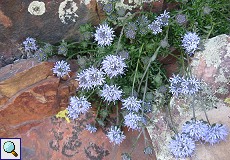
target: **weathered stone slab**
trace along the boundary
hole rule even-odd
[[[121,160],[121,154],[127,152],[131,152],[132,148],[132,144],[136,141],[139,133],[136,131],[129,131],[125,130],[126,139],[122,142],[120,146],[115,146],[109,142],[109,140],[106,136],[106,130],[99,129],[96,133],[91,133],[85,129],[85,125],[89,123],[95,115],[91,110],[90,112],[78,119],[69,123],[68,123],[63,119],[58,119],[54,117],[48,118],[44,120],[37,126],[31,129],[26,133],[15,136],[23,139],[22,144],[23,149],[22,154],[23,159],[29,159],[38,160],[42,159],[59,160],[77,160],[75,159],[84,160]],[[144,147],[144,138],[142,134],[133,151],[132,155],[132,159],[137,160],[143,159],[144,160],[154,160],[156,159],[154,154],[150,155],[145,155],[143,151]],[[146,138],[150,140],[149,134],[146,134]]]
[[[1,77],[0,88],[0,137],[5,136],[11,136],[18,132],[24,132],[36,125],[43,119],[50,116],[58,113],[62,109],[68,107],[68,100],[71,94],[75,93],[78,83],[74,79],[73,73],[70,73],[71,78],[66,81],[61,80],[52,74],[53,62],[49,62],[37,63],[35,60],[31,59],[29,60],[24,60],[1,68],[0,73]]]

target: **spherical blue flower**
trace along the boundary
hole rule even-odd
[[[113,3],[108,3],[103,6],[103,10],[107,13],[111,13],[113,10]]]
[[[201,88],[201,82],[197,79],[193,77],[189,77],[191,78],[183,79],[183,80],[181,84],[182,86],[182,90],[181,92],[186,95],[193,95],[198,92]]]
[[[187,22],[187,20],[186,15],[182,14],[178,14],[175,18],[176,22],[180,25],[186,24]]]
[[[128,59],[129,57],[129,52],[124,50],[123,50],[119,52],[118,51],[118,56],[119,56],[123,59]]]
[[[150,155],[153,154],[153,148],[150,146],[149,146],[144,149],[144,154]]]
[[[52,54],[53,48],[51,44],[47,43],[46,43],[43,48],[43,51],[47,54],[53,55]]]
[[[122,153],[121,156],[122,160],[132,160],[130,155],[127,153]]]
[[[110,130],[108,131],[107,136],[112,144],[113,143],[120,145],[121,142],[122,144],[122,142],[126,137],[123,132],[124,131],[119,130],[121,129],[116,126],[111,126]]]
[[[117,14],[120,18],[121,17],[125,16],[126,10],[124,7],[119,7],[121,6],[117,7]]]
[[[150,21],[148,20],[147,16],[141,15],[143,16],[138,17],[137,21],[136,21],[139,27],[145,26],[149,25]]]
[[[220,143],[218,142],[225,140],[228,135],[229,131],[228,133],[228,129],[225,125],[219,124],[212,124],[214,125],[210,126],[207,134],[204,140],[212,145],[216,143]]]
[[[175,137],[170,141],[169,148],[172,154],[177,158],[183,158],[190,157],[194,151],[195,149],[195,142],[186,134],[182,134],[184,133],[175,135]]]
[[[79,87],[85,89],[92,89],[97,86],[103,85],[104,81],[105,83],[104,73],[103,71],[96,69],[98,68],[91,67],[87,69],[86,69],[79,73],[78,72],[77,79],[75,80],[79,81]]]
[[[102,24],[101,26],[100,24],[98,28],[97,26],[96,33],[94,35],[95,37],[95,41],[97,41],[99,46],[110,46],[113,40],[115,35],[112,33],[114,33],[113,29],[108,26],[108,24]]]
[[[209,130],[209,125],[207,123],[202,120],[190,120],[192,121],[187,121],[182,127],[182,132],[187,134],[195,141],[204,140],[204,139],[206,136]]]
[[[136,100],[138,99],[133,96],[131,96],[126,99],[123,99],[122,102],[122,107],[123,105],[122,109],[127,109],[129,111],[133,111],[138,112],[141,108],[141,103],[143,102]]]
[[[91,133],[95,133],[97,130],[98,129],[94,126],[89,124],[87,124],[85,128],[87,130]]]
[[[101,95],[105,100],[109,102],[114,102],[114,104],[116,100],[120,100],[122,95],[122,90],[119,90],[119,87],[116,87],[116,85],[112,85],[110,86],[106,84],[102,87],[104,88],[101,90],[102,94]]]
[[[38,59],[38,61],[43,61],[47,60],[47,55],[44,50],[45,49],[41,48],[39,49],[34,53],[34,57]]]
[[[129,22],[125,28],[125,30],[124,30],[126,38],[133,39],[135,39],[137,28],[136,24],[133,22]]]
[[[200,44],[200,39],[196,33],[188,32],[184,35],[184,36],[182,40],[182,45],[186,52],[186,53],[190,55],[190,56],[194,54],[194,53],[198,48],[199,42]]]
[[[128,114],[124,116],[124,120],[125,120],[124,122],[125,126],[129,127],[129,129],[136,130],[137,130],[141,127],[139,127],[139,123],[143,122],[142,121],[142,117],[137,114],[138,113],[131,112],[129,113]]]
[[[69,105],[67,109],[68,113],[68,116],[73,119],[75,119],[79,117],[81,115],[79,114],[84,114],[90,109],[91,105],[91,103],[87,101],[88,100],[84,97],[80,97],[80,98],[76,96],[72,96],[74,97],[70,97],[70,101]]]
[[[155,35],[162,32],[161,23],[157,20],[153,21],[150,25],[149,23],[148,27],[152,32],[154,35]]]
[[[177,96],[182,93],[182,82],[185,80],[178,75],[175,76],[174,74],[173,77],[170,78],[169,81],[171,83],[169,89],[170,87],[170,91],[173,95]]]
[[[168,21],[170,17],[169,12],[166,12],[166,9],[163,14],[159,14],[161,15],[156,18],[157,20],[158,21],[159,21],[161,26],[167,26],[168,25]]]
[[[56,76],[59,77],[64,77],[65,75],[69,75],[68,74],[71,70],[70,69],[70,65],[66,62],[63,60],[59,61],[58,60],[55,64],[53,69],[52,69],[54,74],[58,75]]]
[[[27,39],[23,42],[25,50],[26,51],[30,52],[38,50],[37,49],[36,40],[33,38],[27,37],[29,38],[25,38]]]
[[[102,64],[102,65],[101,69],[104,70],[105,73],[111,78],[118,76],[116,75],[124,74],[124,69],[127,67],[124,61],[124,58],[122,58],[119,56],[111,55],[107,55],[109,56],[106,56],[104,60],[103,60],[101,64]]]
[[[68,49],[65,44],[58,46],[58,53],[59,55],[63,55],[66,56],[68,51]]]

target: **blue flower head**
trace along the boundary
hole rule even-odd
[[[36,40],[33,38],[27,37],[29,38],[25,38],[27,39],[23,42],[25,50],[25,51],[30,52],[38,50],[37,49]]]
[[[137,28],[136,23],[132,22],[129,22],[125,28],[125,30],[124,30],[126,38],[133,39],[135,39]]]
[[[182,37],[182,47],[185,49],[186,53],[190,55],[190,56],[193,55],[198,48],[199,42],[200,44],[200,39],[196,33],[188,32]]]
[[[175,135],[175,136],[171,141],[169,145],[169,148],[172,154],[177,158],[183,158],[190,157],[194,151],[195,149],[195,141],[191,140],[193,139],[191,138],[186,134],[182,133],[183,134],[179,134]]]
[[[206,136],[209,130],[209,126],[205,121],[201,120],[190,120],[192,121],[187,121],[182,127],[182,132],[187,134],[195,141],[204,140],[205,136]]]
[[[87,124],[85,128],[87,130],[91,133],[95,133],[97,130],[98,129],[94,126],[90,124]]]
[[[153,21],[150,25],[149,23],[148,27],[152,32],[154,35],[155,35],[162,32],[162,28],[160,27],[162,27],[160,22],[157,20]]]
[[[182,93],[182,90],[183,86],[182,88],[182,83],[184,80],[183,78],[178,75],[175,76],[174,74],[173,77],[170,78],[169,81],[171,83],[169,89],[170,87],[170,91],[173,95],[177,96]]]
[[[162,26],[167,26],[168,25],[168,21],[170,17],[169,12],[166,12],[166,9],[163,14],[159,14],[161,15],[156,18],[158,22],[159,21],[161,25]]]
[[[121,142],[122,144],[122,142],[126,137],[123,132],[124,131],[119,130],[121,129],[116,126],[112,126],[109,131],[108,130],[107,136],[112,144],[113,143],[120,145]]]
[[[207,134],[204,140],[212,145],[216,143],[218,143],[226,139],[228,135],[229,132],[227,127],[225,125],[219,124],[212,124],[214,125],[210,126]]]
[[[100,46],[109,46],[111,45],[115,35],[112,33],[114,33],[113,29],[108,26],[108,24],[102,24],[103,25],[99,25],[99,27],[97,27],[95,35],[94,33],[95,38],[95,42],[96,40],[98,44]]]

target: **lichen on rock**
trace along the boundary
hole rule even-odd
[[[79,17],[77,13],[76,13],[78,9],[77,4],[72,0],[66,0],[62,2],[61,1],[58,12],[59,14],[59,19],[60,19],[62,23],[67,24],[70,22],[76,22],[76,18]]]
[[[45,12],[46,8],[45,7],[45,3],[44,2],[34,1],[30,3],[28,8],[28,12],[33,15],[43,15]]]

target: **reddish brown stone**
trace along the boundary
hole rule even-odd
[[[48,118],[44,120],[38,126],[31,129],[26,133],[15,136],[22,138],[22,146],[25,150],[22,150],[22,157],[25,159],[29,159],[38,160],[42,159],[59,160],[67,160],[71,159],[88,160],[121,160],[121,154],[125,152],[131,152],[133,143],[135,142],[140,132],[134,131],[127,131],[127,129],[124,130],[126,137],[126,139],[122,142],[120,146],[115,146],[111,144],[106,136],[106,132],[100,129],[95,133],[91,133],[84,129],[86,124],[93,118],[92,111],[85,116],[83,116],[74,122],[68,123],[63,119],[57,119],[54,117]],[[139,160],[141,159],[146,160],[156,160],[155,154],[148,156],[143,153],[144,145],[144,138],[142,134],[138,140],[132,153],[132,160]],[[146,131],[146,135],[147,141],[151,139]]]
[[[1,24],[5,27],[7,28],[8,27],[12,26],[12,21],[8,18],[10,17],[5,16],[4,14],[0,9],[0,24]]]
[[[34,63],[34,60],[27,60],[29,61],[24,61],[11,65],[5,67],[0,70],[1,75],[2,75],[0,84],[0,136],[10,136],[15,135],[16,132],[22,133],[25,132],[32,127],[37,125],[43,119],[50,116],[57,114],[62,108],[66,108],[68,106],[68,102],[69,96],[73,94],[78,86],[78,83],[74,79],[73,73],[69,73],[72,77],[65,81],[61,80],[55,76],[52,75],[53,62]]]

